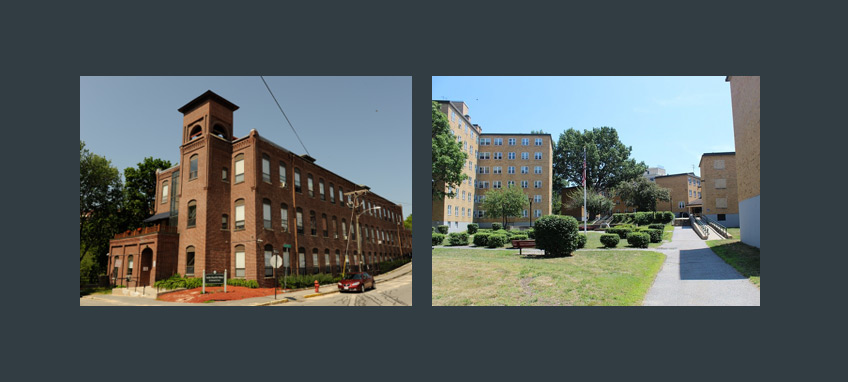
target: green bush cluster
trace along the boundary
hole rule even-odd
[[[487,242],[487,246],[490,248],[500,248],[505,246],[508,241],[508,237],[503,234],[494,234],[489,236]]]
[[[233,279],[228,279],[227,282],[228,285],[235,286],[245,287],[254,289],[259,287],[259,283],[255,280]]]
[[[492,230],[495,231],[501,230],[503,227],[504,226],[500,223],[492,223]]]
[[[528,238],[529,237],[525,234],[513,234],[515,235],[511,235],[510,240],[527,240]]]
[[[285,286],[291,289],[305,288],[314,286],[315,280],[318,280],[319,284],[324,285],[334,283],[336,283],[341,280],[341,276],[335,276],[328,274],[318,273],[320,274],[308,275],[291,275],[284,277],[278,277],[278,283],[280,287]]]
[[[446,225],[440,225],[436,227],[439,233],[446,235],[448,234],[449,227]]]
[[[530,228],[527,232],[528,238],[533,239],[535,239],[535,230],[534,228]]]
[[[402,258],[394,260],[379,262],[377,265],[380,273],[385,273],[390,271],[410,262],[411,260],[408,258]]]
[[[608,248],[613,248],[617,246],[620,241],[620,239],[619,235],[615,234],[605,234],[601,235],[600,240],[603,245]]]
[[[619,225],[605,230],[605,233],[610,234],[614,234],[618,235],[621,239],[625,239],[626,238],[628,233],[632,232],[633,230],[631,227],[627,226]]]
[[[467,232],[469,235],[473,235],[478,231],[479,227],[479,225],[475,223],[472,223],[467,225]]]
[[[663,232],[662,230],[654,229],[648,229],[644,231],[644,232],[649,234],[651,243],[660,243],[662,240]]]
[[[651,229],[665,230],[664,229],[665,225],[663,224],[650,224],[647,226]]]
[[[653,212],[636,212],[634,218],[634,222],[638,225],[645,225],[649,224],[654,221],[653,220],[654,216]]]
[[[432,233],[432,245],[435,246],[441,245],[444,240],[446,235],[439,233]]]
[[[474,236],[473,240],[474,244],[479,247],[483,247],[487,246],[488,242],[488,238],[491,234],[487,232],[479,232]]]
[[[540,218],[534,223],[535,227],[536,247],[543,249],[550,255],[555,256],[569,256],[577,247],[578,242],[577,235],[578,235],[576,219],[570,216],[552,215],[548,215]]]
[[[468,245],[468,233],[463,232],[459,233],[454,233],[448,234],[448,241],[451,246],[461,246]]]
[[[156,281],[153,286],[160,289],[170,290],[182,288],[191,289],[197,288],[202,286],[202,278],[184,278],[178,273],[173,275],[167,279]]]
[[[647,248],[650,241],[650,236],[648,233],[638,232],[632,232],[627,235],[627,240],[630,245],[634,247],[641,248]]]
[[[582,234],[578,234],[577,237],[577,249],[584,248],[587,242],[587,236]]]

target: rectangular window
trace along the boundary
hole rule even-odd
[[[684,207],[684,202],[680,201],[678,205],[679,209],[683,209]]]
[[[725,161],[723,160],[714,160],[714,169],[725,169]]]
[[[542,188],[542,181],[536,181],[534,182],[535,188]]]
[[[540,166],[535,166],[535,174],[542,174],[542,167]]]
[[[488,152],[479,152],[479,156],[478,159],[489,159],[490,157],[490,153]]]
[[[501,174],[502,172],[502,167],[498,166],[495,166],[493,169],[493,173],[496,174]]]
[[[501,181],[494,181],[493,184],[493,188],[498,189],[502,188],[501,187]]]
[[[716,208],[727,208],[727,198],[716,198]]]
[[[499,160],[503,159],[502,158],[502,154],[501,152],[498,152],[494,153],[494,159]]]
[[[310,197],[314,197],[314,188],[313,179],[311,175],[309,175],[307,181],[308,185],[308,193]]]
[[[281,207],[281,226],[282,232],[287,232],[288,230],[288,214],[287,205],[286,207],[285,205]]]
[[[542,196],[540,195],[535,195],[534,202],[539,203],[541,203],[542,200]]]
[[[479,173],[482,174],[488,174],[489,172],[489,167],[484,166],[480,166],[479,169]]]
[[[450,205],[448,205],[447,210],[447,216],[452,216],[452,206]]]
[[[515,152],[512,152],[508,153],[508,159],[513,160],[516,158]]]
[[[726,188],[726,179],[715,179],[715,188],[717,189],[721,189]]]
[[[522,152],[521,159],[524,160],[528,160],[529,158],[529,153],[527,152]]]
[[[508,189],[509,187],[513,187],[515,184],[515,182],[513,181],[508,181],[507,184]]]
[[[169,186],[166,180],[163,184],[162,189],[162,194],[161,203],[165,203],[168,201],[169,195]]]
[[[244,229],[245,225],[245,216],[244,205],[237,205],[235,208],[235,229]]]
[[[271,203],[266,201],[263,205],[263,218],[264,228],[267,229],[272,229],[271,212]]]
[[[535,159],[537,160],[541,160],[542,158],[542,152],[535,152]]]
[[[522,166],[521,169],[521,173],[524,174],[528,174],[529,172],[529,166]]]
[[[524,146],[528,146],[529,144],[529,139],[527,138],[523,138],[522,141],[522,145]]]
[[[279,178],[281,186],[282,187],[286,187],[286,168],[285,164],[281,162],[279,165]]]
[[[491,145],[491,139],[489,138],[481,138],[480,141],[480,146],[487,146]]]
[[[198,157],[199,156],[195,155],[190,158],[190,165],[189,180],[196,179],[198,175]]]
[[[262,177],[263,181],[267,183],[271,183],[270,166],[270,159],[266,157],[262,157]]]
[[[235,183],[240,183],[244,181],[244,162],[243,158],[236,160],[234,168],[235,168]]]
[[[726,215],[724,214],[717,214],[717,221],[725,221],[726,219]]]
[[[225,213],[225,215],[222,215],[222,230],[227,230],[228,228],[228,217]]]
[[[222,181],[227,182],[228,182],[228,170],[226,167],[222,169]]]
[[[508,141],[508,145],[513,146],[516,144],[516,139],[514,138],[509,138]]]
[[[326,200],[325,197],[324,183],[323,181],[319,181],[319,194],[320,198],[322,201]]]
[[[515,172],[515,167],[513,166],[509,166],[508,169],[508,174],[514,174]]]
[[[535,211],[535,217],[537,217],[537,218],[542,216],[542,210],[538,209],[536,210]]]
[[[523,212],[523,216],[521,217],[527,218],[528,216],[528,210],[524,209]]]
[[[523,181],[521,181],[522,188],[526,188],[525,189],[529,187],[529,182],[525,180]]]
[[[273,269],[271,263],[271,259],[273,254],[273,250],[266,248],[264,252],[265,273],[265,277],[267,278],[269,277],[273,277]]]
[[[535,145],[538,146],[542,146],[543,139],[539,138],[538,138],[536,139],[535,140]]]
[[[236,262],[236,272],[235,277],[245,277],[245,254],[243,250],[242,250],[235,252]]]
[[[503,144],[503,139],[501,138],[495,138],[494,141],[494,145],[497,146],[502,146]]]

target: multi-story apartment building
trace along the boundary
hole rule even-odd
[[[469,178],[455,189],[456,196],[433,201],[432,218],[432,225],[448,225],[450,232],[464,231],[469,223],[477,223],[484,228],[491,227],[491,223],[501,221],[501,219],[488,219],[479,207],[487,191],[498,188],[505,188],[513,185],[522,189],[529,198],[528,207],[519,218],[509,221],[512,226],[529,226],[531,219],[551,214],[552,182],[552,139],[550,134],[482,134],[482,128],[477,124],[472,124],[467,105],[460,101],[438,101],[441,111],[447,116],[452,133],[461,144],[468,157],[463,173]]]
[[[466,230],[468,224],[473,222],[475,173],[477,164],[478,144],[481,131],[480,126],[471,123],[467,105],[461,101],[437,101],[440,105],[441,110],[447,117],[451,132],[455,137],[468,157],[462,171],[469,178],[456,188],[451,190],[456,193],[454,197],[447,197],[442,200],[434,200],[432,210],[433,225],[448,225],[450,232],[457,232]]]
[[[752,246],[760,247],[760,76],[727,76],[726,81],[730,83],[735,145],[737,155],[736,160],[738,184],[739,218],[741,241]]]
[[[672,211],[676,217],[681,217],[688,216],[689,213],[700,213],[700,200],[702,197],[701,178],[690,172],[691,173],[684,173],[652,177],[654,182],[659,186],[670,190],[671,197],[671,201],[657,201],[657,211]]]
[[[728,227],[739,227],[739,217],[736,157],[735,152],[724,152],[722,153],[707,153],[703,154],[699,163],[702,186],[702,213]]]
[[[236,138],[233,132],[233,113],[239,107],[209,90],[178,110],[184,115],[179,165],[157,173],[156,213],[148,220],[153,226],[117,235],[110,243],[109,274],[114,283],[142,286],[175,274],[198,277],[203,273],[227,273],[230,277],[257,281],[266,288],[275,285],[274,274],[338,273],[346,261],[349,267],[371,269],[379,262],[411,255],[411,232],[402,227],[402,206],[368,191],[368,187],[354,183],[316,164],[315,158],[296,154],[262,137],[253,129],[246,137]],[[281,256],[283,266],[273,270],[271,258]],[[357,249],[357,219],[362,250]]]
[[[479,145],[475,202],[475,220],[484,228],[489,228],[493,222],[501,222],[500,218],[487,218],[484,211],[478,208],[487,192],[496,189],[507,188],[511,186],[519,188],[527,195],[529,204],[520,217],[510,220],[510,224],[517,227],[531,225],[531,220],[551,214],[552,198],[552,160],[553,150],[551,134],[490,134],[482,133],[480,137]]]

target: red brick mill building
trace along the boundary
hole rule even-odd
[[[274,285],[271,257],[279,254],[285,265],[276,270],[277,276],[286,271],[292,274],[339,273],[344,262],[349,237],[348,264],[362,264],[363,269],[374,269],[379,262],[411,256],[411,231],[403,228],[401,206],[370,192],[363,192],[357,199],[343,194],[366,189],[316,164],[314,159],[306,155],[298,155],[262,137],[253,129],[246,137],[236,138],[233,134],[233,113],[239,107],[208,90],[178,110],[184,114],[179,166],[158,172],[155,215],[145,221],[152,226],[116,235],[110,243],[109,276],[112,284],[134,286],[152,286],[154,282],[177,273],[185,276],[200,277],[203,271],[207,273],[227,271],[228,277],[257,281],[266,288]],[[357,251],[354,215],[359,215],[363,253]],[[347,202],[363,203],[361,208],[351,209]]]

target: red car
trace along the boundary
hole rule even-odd
[[[367,273],[363,272],[353,273],[347,274],[345,278],[338,283],[338,287],[340,292],[356,290],[363,292],[367,289],[375,289],[375,282],[373,277]]]

